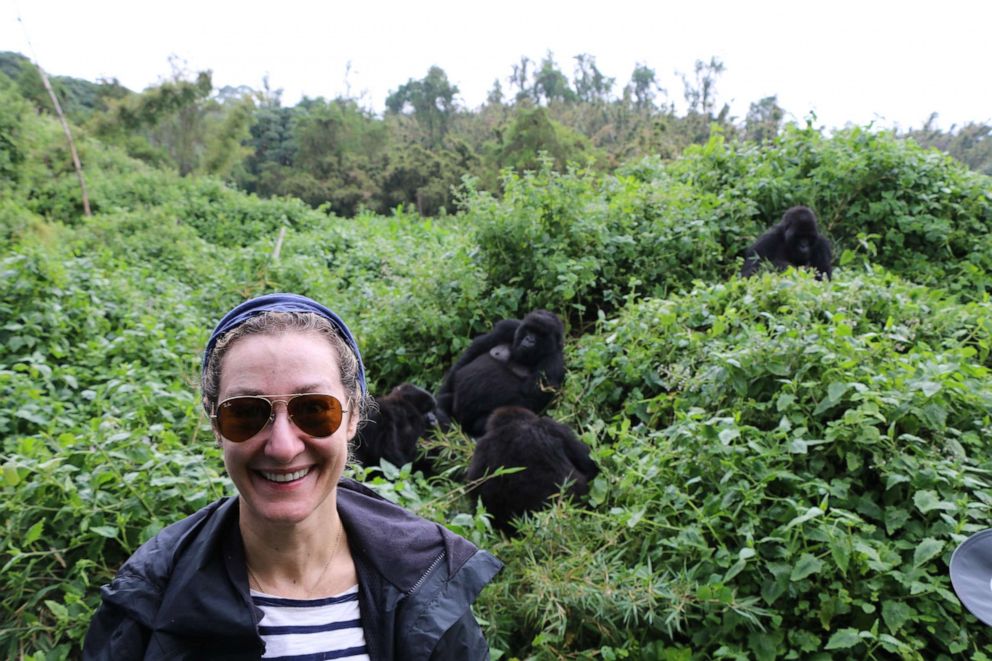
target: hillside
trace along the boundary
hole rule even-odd
[[[580,168],[560,172],[549,158],[524,173],[503,172],[497,197],[469,178],[457,193],[457,211],[433,219],[402,211],[344,218],[289,198],[259,199],[211,178],[159,168],[84,130],[78,136],[95,216],[83,218],[77,184],[57,122],[36,112],[13,84],[0,75],[0,458],[0,654],[8,658],[73,659],[104,584],[134,548],[161,528],[231,490],[195,391],[200,354],[214,320],[243,297],[268,291],[293,290],[325,302],[350,323],[363,350],[373,393],[407,380],[432,389],[469,340],[497,320],[546,306],[567,320],[567,385],[549,414],[573,427],[591,447],[602,470],[587,504],[562,503],[524,522],[520,538],[502,539],[452,478],[471,454],[470,442],[454,430],[442,441],[444,476],[427,479],[405,467],[356,471],[357,478],[492,551],[508,565],[477,606],[495,654],[503,659],[988,658],[992,634],[961,607],[951,590],[946,563],[957,544],[990,521],[992,405],[992,179],[892,135],[854,127],[827,137],[816,129],[791,127],[762,145],[715,136],[669,163],[651,157],[628,161],[612,173]],[[790,205],[814,207],[835,247],[835,278],[827,283],[796,271],[739,281],[742,250]],[[277,261],[272,252],[282,228],[286,235]]]

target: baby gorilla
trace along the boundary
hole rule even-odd
[[[430,393],[410,383],[403,383],[392,390],[388,395],[374,398],[377,405],[369,414],[367,423],[360,429],[353,453],[355,458],[364,466],[378,466],[382,458],[398,467],[415,461],[417,454],[417,442],[435,423],[435,399]]]
[[[554,313],[544,310],[533,310],[521,320],[509,319],[498,321],[491,332],[477,337],[446,375],[438,395],[438,408],[445,423],[449,417],[457,420],[467,434],[477,438],[486,432],[486,420],[492,411],[501,406],[520,406],[540,413],[551,401],[564,380],[563,324]]]
[[[525,470],[487,480],[473,489],[492,516],[495,527],[509,534],[515,532],[511,520],[527,512],[539,510],[559,491],[564,483],[569,482],[568,494],[577,498],[588,493],[589,483],[598,473],[598,468],[590,457],[590,449],[576,437],[570,428],[547,417],[540,417],[525,407],[501,407],[489,416],[486,434],[479,439],[466,476],[469,481],[477,480],[501,467],[524,467]]]
[[[812,267],[816,269],[818,281],[825,275],[830,278],[832,274],[830,242],[819,233],[815,214],[806,206],[795,206],[786,211],[781,221],[762,235],[745,253],[745,262],[741,272],[741,277],[748,277],[757,273],[762,260],[767,260],[781,271],[789,266],[800,267]]]

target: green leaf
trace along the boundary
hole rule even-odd
[[[834,649],[847,649],[852,647],[861,642],[858,630],[853,628],[846,628],[837,631],[831,637],[826,645],[825,649],[829,650]]]
[[[68,610],[63,604],[50,600],[46,600],[44,602],[51,612],[55,615],[58,620],[63,621],[68,619]]]
[[[796,396],[789,394],[783,394],[778,397],[776,403],[777,411],[782,412],[789,408],[793,405],[796,400]]]
[[[829,399],[835,403],[839,401],[844,394],[850,387],[847,383],[834,382],[829,385],[827,390]]]
[[[113,526],[94,526],[89,529],[99,535],[108,538],[115,538],[117,535],[117,528]]]
[[[846,537],[834,538],[830,538],[829,547],[832,558],[842,573],[846,574],[849,565],[850,557],[850,546]]]
[[[943,429],[946,425],[948,413],[946,407],[931,403],[921,408],[917,414],[923,421],[928,426],[935,429]]]
[[[24,536],[23,544],[26,546],[39,539],[43,531],[44,525],[44,520],[40,520],[30,527]]]
[[[790,575],[790,580],[795,581],[801,580],[811,575],[819,572],[823,566],[823,562],[811,554],[804,552],[794,566]]]
[[[937,555],[943,550],[944,542],[931,537],[923,539],[916,548],[914,552],[914,566],[917,567],[924,564]]]
[[[6,486],[11,487],[15,486],[21,481],[16,467],[13,462],[6,462],[3,466],[3,481]]]
[[[821,516],[825,513],[818,507],[811,507],[804,513],[794,518],[786,525],[784,529],[788,529],[817,517]]]
[[[719,439],[723,445],[729,445],[730,442],[740,436],[740,431],[735,428],[724,428],[719,434]]]
[[[913,620],[916,616],[916,611],[910,606],[900,601],[888,600],[882,603],[882,617],[886,625],[892,633],[897,633],[906,622]]]
[[[926,513],[937,509],[944,510],[951,510],[956,509],[955,505],[947,501],[941,501],[936,493],[931,490],[919,490],[914,495],[914,503],[921,513]]]

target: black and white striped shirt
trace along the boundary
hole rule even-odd
[[[284,661],[316,661],[346,659],[350,661],[369,661],[360,615],[357,584],[347,591],[335,596],[311,600],[287,599],[252,590],[251,597],[254,603],[264,614],[259,625],[259,632],[267,648],[262,658]]]

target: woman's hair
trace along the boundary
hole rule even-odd
[[[363,393],[358,380],[360,362],[330,321],[315,313],[301,312],[282,312],[266,311],[248,319],[219,338],[213,348],[202,371],[201,386],[204,407],[210,415],[218,402],[221,370],[224,357],[232,345],[242,338],[251,335],[280,335],[291,332],[320,334],[332,346],[337,357],[337,365],[343,387],[350,401],[349,406],[357,416],[360,424],[364,421],[372,399]]]

